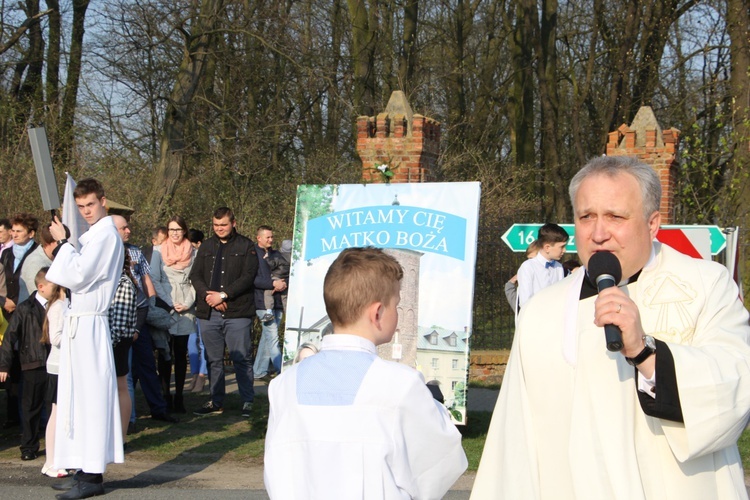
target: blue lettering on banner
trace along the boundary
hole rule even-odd
[[[309,260],[321,256],[339,252],[350,247],[372,246],[384,248],[399,248],[434,253],[464,261],[467,219],[451,214],[420,207],[396,206],[375,206],[352,209],[325,215],[308,221],[306,231],[304,253],[304,260]]]

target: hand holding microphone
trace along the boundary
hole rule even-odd
[[[620,280],[622,272],[620,263],[616,256],[609,252],[596,252],[591,257],[588,263],[588,270],[589,276],[596,284],[597,288],[600,293],[607,288],[616,287]],[[617,352],[623,349],[622,333],[620,328],[616,325],[612,324],[604,324],[606,344],[608,351]],[[619,313],[621,309],[621,304],[617,311]]]

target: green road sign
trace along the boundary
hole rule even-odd
[[[502,239],[511,250],[515,252],[524,252],[530,243],[534,241],[537,237],[538,231],[543,224],[537,223],[515,223],[502,235]],[[726,245],[726,237],[723,232],[718,226],[701,225],[665,225],[661,228],[668,229],[676,229],[691,230],[702,229],[710,231],[711,245],[711,254],[715,255],[723,251]],[[559,224],[570,236],[567,247],[567,252],[572,253],[576,252],[574,232],[574,224]]]
[[[515,252],[525,252],[527,246],[537,239],[538,231],[544,224],[536,223],[531,223],[527,224],[521,223],[514,224],[503,234],[502,239],[511,250]],[[567,247],[567,252],[575,252],[574,229],[574,224],[559,224],[570,236]]]

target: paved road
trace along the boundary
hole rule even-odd
[[[112,490],[108,487],[106,496],[97,498],[104,498],[108,500],[145,500],[149,499],[168,500],[208,500],[212,499],[243,500],[269,500],[268,495],[262,490],[188,490],[177,488],[143,489],[137,488]],[[17,486],[10,486],[3,484],[0,493],[0,498],[7,500],[35,500],[47,498],[54,498],[53,494],[58,493],[48,487],[38,486],[31,487]],[[443,498],[447,500],[461,500],[468,499],[470,495],[468,491],[451,491]]]

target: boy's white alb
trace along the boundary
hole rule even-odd
[[[461,444],[461,436],[444,407],[433,399],[420,374],[414,369],[378,358],[375,345],[365,339],[353,335],[335,334],[324,337],[321,352],[286,370],[269,387],[270,413],[265,445],[264,478],[271,499],[387,499],[405,498],[440,499],[468,466]],[[308,380],[300,380],[300,375],[314,372],[316,384],[311,386]],[[309,404],[318,400],[323,404]]]

